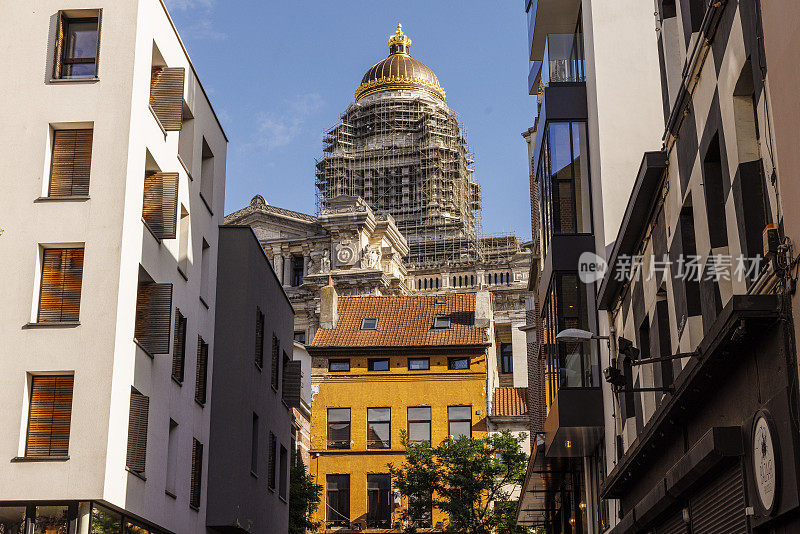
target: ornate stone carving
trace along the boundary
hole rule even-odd
[[[363,250],[362,255],[361,264],[361,268],[374,269],[380,268],[381,254],[379,246],[366,246]]]
[[[353,243],[350,239],[345,239],[337,244],[336,255],[337,265],[341,265],[348,266],[353,264],[357,261],[355,247]]]
[[[330,253],[328,249],[324,249],[323,256],[320,261],[320,272],[330,272],[331,266]]]

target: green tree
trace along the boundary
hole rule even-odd
[[[315,483],[303,463],[293,453],[290,472],[289,519],[288,534],[304,534],[309,530],[313,530],[319,527],[319,523],[311,519],[317,508],[321,499],[322,486]]]
[[[507,431],[479,438],[462,436],[457,439],[449,439],[434,447],[427,442],[412,445],[403,437],[407,455],[402,466],[388,465],[398,491],[408,498],[408,505],[400,516],[407,523],[406,532],[415,533],[416,527],[430,522],[431,506],[435,506],[449,516],[447,532],[470,534],[515,534],[529,532],[524,528],[516,526],[512,518],[516,504],[511,498],[512,487],[523,482],[527,465],[527,456],[520,448],[524,436],[517,437]]]

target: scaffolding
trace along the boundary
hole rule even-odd
[[[390,213],[408,242],[410,249],[407,265],[411,268],[422,268],[440,265],[478,262],[483,259],[483,241],[481,237],[481,191],[473,175],[474,158],[468,146],[464,127],[458,117],[442,102],[417,96],[403,96],[395,92],[364,99],[351,105],[336,124],[323,133],[323,155],[316,162],[316,207],[319,214],[327,201],[341,195],[360,196],[378,213]]]

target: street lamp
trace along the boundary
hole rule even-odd
[[[560,331],[556,336],[556,340],[558,341],[570,343],[579,343],[595,339],[600,340],[602,339],[609,340],[609,336],[600,336],[586,330],[574,328],[571,328]]]

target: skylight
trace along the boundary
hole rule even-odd
[[[361,330],[376,330],[377,328],[378,318],[363,318],[361,325]]]
[[[435,304],[438,305],[445,305],[447,304],[447,300],[446,297],[438,297],[437,299],[436,297]]]
[[[450,317],[435,317],[433,328],[439,329],[443,329],[450,328],[451,324]]]

